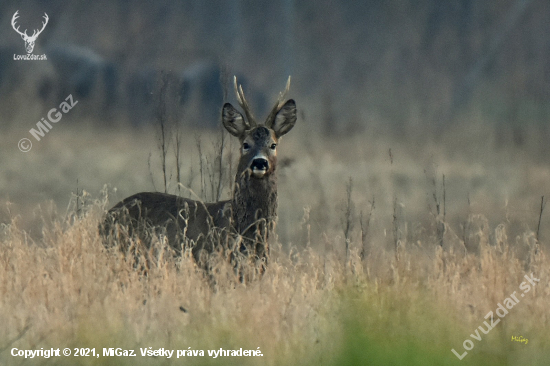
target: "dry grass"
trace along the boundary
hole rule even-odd
[[[543,219],[541,241],[536,240],[534,230],[541,193],[535,188],[548,180],[547,168],[524,157],[512,163],[493,152],[473,163],[467,154],[457,156],[444,145],[424,146],[423,153],[401,144],[392,146],[365,136],[337,141],[310,140],[310,147],[290,137],[281,144],[282,153],[296,160],[280,171],[280,209],[279,242],[264,278],[246,285],[235,282],[230,269],[223,266],[214,292],[190,258],[160,258],[144,277],[118,252],[104,249],[96,228],[106,208],[111,207],[102,194],[81,196],[77,212],[74,196],[65,214],[46,209],[36,212],[42,223],[25,223],[27,212],[5,215],[0,244],[0,364],[23,364],[26,360],[10,356],[11,348],[23,349],[93,347],[102,354],[103,346],[138,350],[142,347],[188,350],[231,349],[262,349],[263,358],[233,358],[189,357],[184,360],[139,357],[33,359],[32,364],[376,364],[419,364],[545,365],[550,359],[550,322],[547,305],[550,301],[550,265],[544,240],[548,234],[548,223]],[[484,316],[518,289],[527,273],[541,280],[488,335],[483,334],[462,362],[450,350],[464,351],[462,344],[485,321]],[[15,159],[27,159],[27,164],[55,157],[55,149],[46,139],[35,147],[43,154],[13,155]],[[446,218],[433,213],[436,202],[442,200],[441,175],[446,174]],[[351,225],[349,263],[345,264],[343,217],[355,222]],[[79,140],[81,152],[91,148],[76,136],[54,132],[46,138],[62,138],[67,147]],[[120,190],[133,190],[146,168],[138,164],[133,175],[126,169],[128,185]],[[118,148],[110,152],[111,165],[127,159],[122,153],[131,143],[123,138]],[[526,164],[532,172],[523,187],[513,170]],[[364,219],[372,212],[368,233],[361,237],[359,218],[362,210]],[[353,176],[353,208],[346,204],[346,181]],[[513,335],[529,339],[528,345],[511,341]],[[462,184],[470,195],[470,205],[466,196],[456,193]],[[368,256],[361,261],[360,252],[363,245],[368,249]],[[438,232],[438,225],[444,225],[443,237]],[[508,191],[505,202],[499,192]],[[368,204],[375,197],[375,209]],[[392,147],[392,162],[387,151]],[[73,183],[65,187],[70,193]]]

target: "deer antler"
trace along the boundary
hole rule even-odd
[[[280,92],[276,102],[268,116],[265,123],[266,127],[271,128],[274,122],[277,113],[283,105],[285,101],[284,100],[284,99],[290,88],[291,76],[289,76],[286,85],[284,92]]]
[[[11,23],[12,27],[16,32],[22,36],[24,36],[28,37],[26,33],[26,29],[25,28],[25,32],[23,32],[19,31],[19,26],[16,27],[16,19],[20,18],[19,17],[18,13],[18,9],[13,16],[12,19]]]
[[[47,14],[45,12],[45,15],[43,16],[45,20],[46,21],[42,22],[43,25],[41,30],[40,31],[34,30],[33,35],[29,38],[34,38],[38,37],[38,36],[45,28],[49,20],[49,18]]]
[[[27,30],[26,28],[24,32],[19,31],[19,26],[16,27],[16,21],[19,17],[18,13],[18,9],[13,16],[12,19],[11,24],[14,30],[19,34],[26,39],[36,39],[40,33],[44,30],[49,20],[49,18],[47,14],[46,14],[42,17],[46,20],[42,23],[42,27],[39,31],[35,29],[32,35],[33,36],[28,36],[26,32]]]
[[[244,111],[246,115],[248,121],[245,121],[247,129],[249,129],[257,125],[256,121],[252,113],[250,106],[245,98],[242,86],[237,84],[237,79],[234,75],[234,87],[238,103]]]

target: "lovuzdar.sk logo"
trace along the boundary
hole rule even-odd
[[[34,49],[35,43],[37,38],[42,32],[45,28],[48,23],[49,19],[48,15],[44,12],[42,27],[40,30],[34,28],[33,34],[29,36],[26,28],[23,32],[19,30],[19,26],[15,23],[19,17],[18,10],[14,14],[12,18],[11,24],[14,30],[21,36],[24,41],[25,47],[27,54],[25,55],[18,55],[14,54],[14,60],[46,60],[47,58],[45,54],[41,55],[35,55],[32,53]]]

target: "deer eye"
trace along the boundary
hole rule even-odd
[[[275,150],[277,145],[274,143],[269,147],[273,150]]]
[[[244,149],[245,151],[250,149],[250,145],[249,144],[245,142],[242,147],[243,147],[243,151]]]

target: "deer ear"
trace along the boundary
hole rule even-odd
[[[285,134],[291,130],[294,126],[296,122],[297,118],[297,113],[296,104],[294,100],[290,99],[283,105],[277,113],[274,120],[272,128],[274,131],[277,137],[279,137]]]
[[[227,131],[231,134],[239,138],[243,136],[248,127],[241,113],[234,108],[230,103],[225,103],[222,110],[222,122]]]

